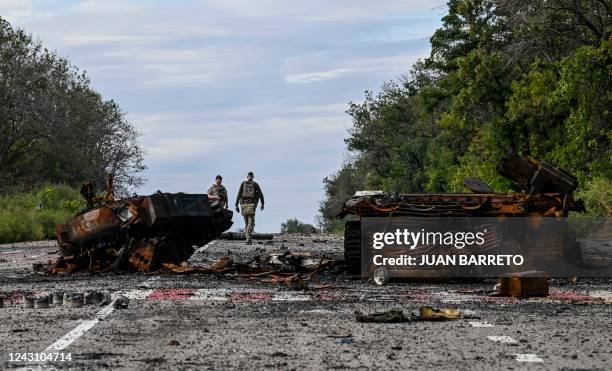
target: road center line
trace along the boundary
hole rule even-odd
[[[545,362],[535,354],[514,354],[516,361],[521,362]]]
[[[503,335],[501,336],[487,336],[488,339],[494,342],[509,343],[517,343],[517,341],[511,337],[509,336]]]
[[[494,327],[494,324],[489,323],[485,321],[486,322],[469,322],[469,323],[472,327],[481,328],[485,328]]]
[[[93,319],[83,321],[79,325],[62,337],[47,347],[43,352],[57,352],[64,349],[81,337],[97,324],[113,313],[115,309],[113,305],[109,304],[98,312]],[[140,300],[144,299],[154,291],[150,289],[136,289],[123,294],[130,300]],[[147,287],[150,283],[155,281],[158,278],[154,276],[149,278],[139,285]],[[213,245],[217,240],[214,240],[198,249],[197,252],[201,252],[206,248]]]

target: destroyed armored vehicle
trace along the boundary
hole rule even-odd
[[[416,217],[512,217],[521,216],[566,217],[570,211],[584,212],[584,206],[580,200],[574,200],[572,194],[578,184],[576,178],[562,170],[530,157],[523,157],[510,153],[498,167],[499,173],[513,181],[520,192],[514,193],[495,193],[486,183],[473,179],[467,179],[463,184],[474,193],[448,193],[412,194],[384,193],[380,191],[361,191],[356,193],[354,197],[344,203],[341,211],[336,216],[340,219],[351,216],[345,223],[344,256],[347,270],[352,273],[359,273],[361,269],[361,217],[397,217],[401,216]]]
[[[105,196],[95,197],[93,186],[90,182],[84,183],[81,192],[87,202],[87,208],[57,227],[57,240],[62,256],[52,268],[52,273],[67,273],[84,270],[96,272],[114,270],[134,270],[145,271],[157,269],[164,263],[179,263],[189,258],[194,253],[194,246],[201,246],[216,238],[232,226],[232,211],[219,208],[212,208],[206,194],[166,193],[159,192],[148,196],[137,196],[115,200],[113,193],[111,176],[107,180],[107,192]]]

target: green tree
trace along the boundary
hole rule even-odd
[[[126,120],[118,105],[111,100],[106,100],[91,88],[89,79],[67,60],[48,50],[21,29],[13,29],[7,21],[0,17],[0,191],[13,187],[31,188],[46,183],[67,183],[75,186],[84,180],[92,180],[102,184],[106,173],[114,173],[119,193],[128,187],[141,184],[143,180],[139,174],[145,169],[142,151],[138,145],[136,131]]]
[[[311,234],[317,232],[313,225],[299,221],[296,217],[292,219],[289,219],[285,222],[281,224],[281,233],[286,234]]]

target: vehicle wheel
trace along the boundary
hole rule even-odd
[[[361,270],[361,223],[358,221],[348,221],[345,223],[344,242],[344,256],[346,268],[349,273],[358,274]]]

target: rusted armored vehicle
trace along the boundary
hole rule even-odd
[[[473,179],[468,179],[463,183],[473,193],[448,193],[414,194],[385,193],[378,191],[365,191],[357,192],[354,197],[344,203],[342,209],[337,215],[339,219],[353,215],[345,223],[344,257],[348,272],[359,273],[361,266],[361,217],[394,217],[398,216],[421,217],[505,217],[523,216],[564,217],[571,211],[584,212],[583,203],[579,200],[574,200],[572,195],[578,184],[576,178],[562,170],[530,157],[523,157],[510,153],[498,167],[499,173],[513,181],[519,193],[496,193],[483,182]]]
[[[201,246],[216,238],[232,226],[232,211],[212,207],[206,194],[166,193],[159,192],[148,196],[138,196],[114,200],[111,176],[107,181],[107,192],[105,196],[96,197],[91,182],[84,183],[81,192],[87,202],[87,208],[57,227],[57,240],[62,256],[53,268],[53,273],[69,273],[82,270],[92,271],[129,270],[149,271],[159,268],[162,263],[179,263],[189,258],[194,253],[194,246]]]

